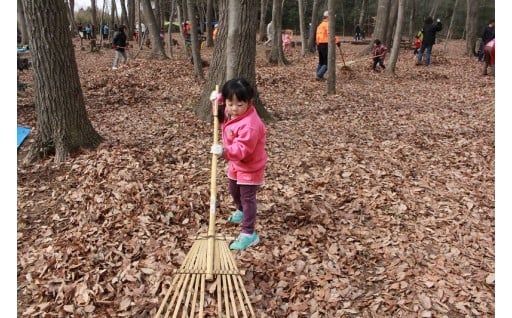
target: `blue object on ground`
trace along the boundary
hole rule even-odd
[[[17,126],[17,148],[21,147],[20,146],[29,134],[31,130],[30,128],[25,127],[21,126]]]

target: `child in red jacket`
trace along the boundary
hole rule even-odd
[[[385,69],[384,60],[385,56],[387,52],[387,47],[384,46],[379,39],[375,39],[377,40],[374,40],[374,45],[372,51],[373,60],[373,64],[372,67],[373,71],[376,71],[376,67],[378,63],[382,68],[383,69]]]
[[[414,41],[414,55],[416,56],[419,51],[419,50],[421,47],[421,40],[419,36],[417,35],[416,34]]]
[[[210,97],[212,101],[216,99],[225,103],[225,117],[221,123],[222,135],[222,144],[212,145],[211,152],[228,160],[228,188],[237,209],[227,221],[234,223],[241,223],[241,233],[235,241],[230,245],[230,249],[237,250],[242,250],[259,243],[259,237],[255,230],[257,204],[256,195],[257,191],[264,181],[264,172],[267,161],[267,154],[265,149],[266,141],[266,129],[253,104],[254,96],[254,90],[244,78],[236,78],[226,82],[222,88],[220,97],[213,91]]]

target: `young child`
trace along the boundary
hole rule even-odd
[[[384,46],[379,39],[375,39],[377,40],[374,40],[373,50],[372,48],[373,63],[372,67],[373,71],[376,71],[376,67],[378,63],[385,70],[384,59],[387,52],[387,47]]]
[[[418,53],[421,46],[421,40],[419,36],[420,35],[416,35],[414,41],[414,55],[416,56]]]
[[[257,206],[256,194],[259,187],[264,182],[264,171],[267,160],[267,154],[265,149],[266,141],[266,128],[259,116],[253,103],[255,93],[248,81],[242,78],[228,80],[222,87],[220,96],[214,91],[209,98],[213,101],[216,99],[225,106],[224,115],[221,123],[222,137],[222,144],[211,145],[211,153],[228,160],[228,188],[237,209],[227,220],[233,223],[241,223],[241,233],[235,241],[230,245],[230,249],[237,250],[243,250],[258,243],[259,237],[255,230]]]
[[[292,46],[292,42],[290,34],[284,31],[283,30],[282,37],[283,49],[285,53],[291,52],[290,51]]]

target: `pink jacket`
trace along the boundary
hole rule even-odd
[[[234,119],[227,119],[222,125],[223,157],[229,161],[228,166],[228,179],[236,180],[238,184],[255,185],[259,185],[263,184],[264,176],[264,170],[268,157],[265,149],[266,141],[266,128],[257,113],[255,107],[251,105],[245,113]]]

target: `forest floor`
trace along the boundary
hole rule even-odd
[[[465,41],[453,41],[434,45],[432,66],[414,66],[412,50],[401,50],[394,77],[370,71],[371,61],[355,56],[365,46],[342,43],[345,62],[354,61],[344,73],[338,53],[337,95],[325,95],[326,82],[315,81],[317,54],[301,57],[298,46],[287,56],[292,64],[281,67],[266,64],[263,45],[258,43],[257,88],[261,98],[274,120],[266,122],[269,160],[266,171],[266,182],[259,192],[257,228],[261,242],[245,251],[233,253],[239,268],[245,270],[244,283],[258,317],[494,317],[495,303],[495,107],[495,76],[481,76],[482,63],[464,56]],[[82,151],[60,165],[49,158],[27,166],[20,163],[37,133],[31,70],[20,72],[20,81],[28,84],[27,90],[18,92],[17,123],[34,129],[18,151],[17,184],[17,296],[18,317],[152,317],[160,305],[174,273],[190,249],[193,235],[206,231],[208,221],[212,124],[198,120],[189,103],[201,94],[204,81],[195,79],[190,61],[184,57],[182,46],[174,48],[175,58],[165,61],[145,60],[146,49],[118,71],[111,70],[114,52],[108,48],[92,54],[76,45],[75,51],[87,111],[92,124],[105,140],[95,151]],[[219,160],[217,232],[236,236],[240,228],[225,221],[234,208],[226,187],[225,162]],[[212,48],[202,50],[203,59],[210,60]],[[211,312],[215,304],[209,299],[207,311]]]

